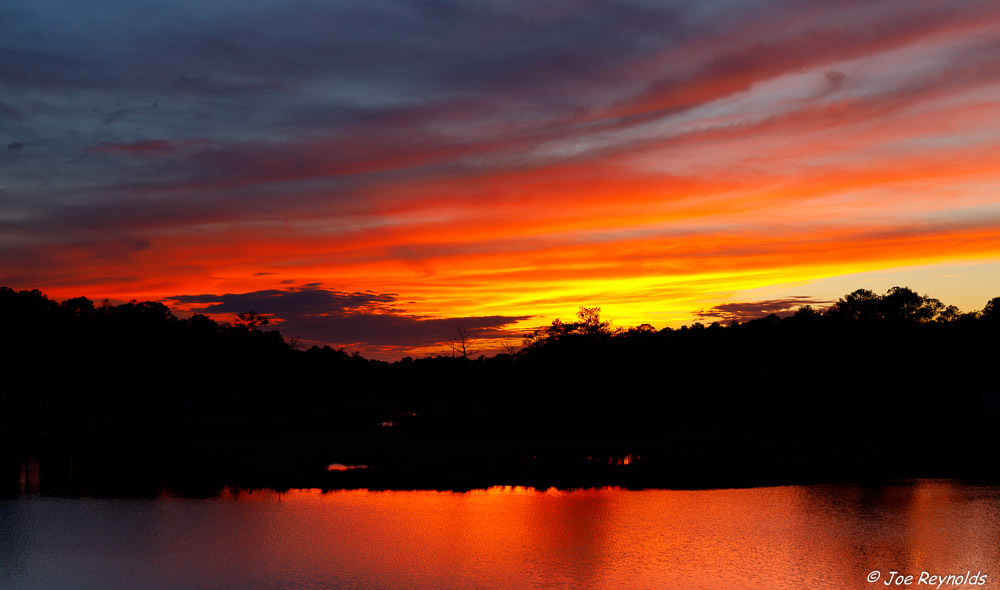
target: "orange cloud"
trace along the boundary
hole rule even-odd
[[[0,280],[17,288],[43,288],[51,297],[165,298],[177,294],[287,292],[315,282],[337,293],[392,293],[407,313],[394,327],[447,318],[513,318],[519,329],[571,316],[578,305],[599,305],[620,323],[678,324],[737,291],[897,266],[1000,258],[1000,133],[998,12],[990,2],[951,5],[802,2],[778,14],[741,9],[739,22],[720,19],[679,27],[672,13],[645,43],[618,30],[604,31],[608,51],[580,46],[573,26],[538,43],[539,60],[525,60],[520,47],[467,62],[451,48],[422,75],[363,76],[342,93],[340,70],[307,73],[284,84],[262,111],[252,88],[184,77],[175,86],[199,98],[170,116],[171,125],[151,122],[161,102],[152,100],[130,131],[117,131],[141,109],[119,108],[101,118],[101,132],[23,174],[43,141],[12,141],[0,162],[11,175],[0,220]],[[644,8],[630,7],[623,22],[647,34]]]

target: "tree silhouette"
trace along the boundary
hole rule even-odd
[[[883,295],[877,295],[872,290],[859,289],[841,298],[827,313],[831,317],[848,320],[861,321],[890,320],[908,322],[927,322],[933,320],[944,307],[940,301],[918,293],[907,287],[894,286]]]
[[[935,320],[936,321],[943,323],[953,322],[961,319],[962,315],[958,307],[950,305],[940,310]]]
[[[839,299],[828,312],[831,316],[849,320],[874,320],[880,318],[880,297],[870,290],[859,289]]]
[[[891,320],[897,320],[917,322],[926,322],[932,320],[944,306],[940,301],[917,293],[906,287],[900,287],[896,286],[889,289],[886,294],[880,297],[880,306],[881,318]]]
[[[234,319],[234,327],[249,331],[254,331],[261,327],[270,323],[267,317],[252,311],[238,313],[235,321]]]
[[[577,313],[578,320],[576,331],[582,335],[591,337],[604,336],[608,336],[616,332],[611,329],[611,321],[602,321],[600,317],[601,307],[595,307],[589,308],[585,307],[581,307]]]
[[[679,421],[698,418],[769,425],[808,423],[823,429],[864,428],[857,421],[862,406],[884,416],[901,414],[900,424],[939,420],[944,424],[998,423],[1000,380],[995,368],[1000,297],[989,300],[982,312],[965,313],[905,287],[894,287],[881,296],[864,289],[848,294],[827,311],[804,307],[790,317],[769,316],[741,323],[658,330],[649,324],[621,330],[602,318],[598,307],[580,307],[573,322],[553,321],[522,348],[488,358],[476,357],[476,331],[463,325],[454,328],[453,355],[388,363],[321,346],[299,351],[276,330],[260,331],[270,320],[257,312],[240,313],[231,327],[199,313],[180,320],[162,303],[134,301],[96,306],[84,297],[55,303],[40,292],[0,288],[0,314],[7,336],[0,341],[0,426],[40,429],[63,425],[156,424],[169,432],[179,416],[199,422],[254,420],[344,424],[388,411],[426,409],[442,436],[502,438],[511,432],[550,438],[659,436]],[[476,382],[479,395],[459,396],[443,383]]]
[[[474,331],[464,326],[456,326],[455,329],[456,336],[452,345],[452,355],[458,354],[463,358],[467,358],[479,352],[470,348],[474,341],[473,337]]]
[[[996,322],[1000,321],[1000,297],[995,297],[987,302],[984,308],[980,313],[980,317],[985,320],[992,322]]]

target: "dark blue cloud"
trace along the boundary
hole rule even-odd
[[[722,304],[695,312],[699,317],[727,322],[735,321],[742,322],[764,317],[773,314],[784,316],[794,314],[800,307],[807,306],[822,308],[834,302],[826,300],[819,300],[806,296],[792,296],[788,298],[750,302],[738,302]]]
[[[338,346],[348,346],[366,349],[385,347],[400,349],[434,346],[452,341],[458,327],[469,330],[478,338],[497,338],[508,337],[518,340],[520,335],[507,331],[507,327],[530,316],[490,316],[435,318],[409,314],[398,308],[396,295],[367,292],[346,293],[325,289],[316,283],[295,288],[267,290],[245,293],[178,295],[167,299],[197,312],[212,314],[228,314],[252,311],[271,316],[285,337]]]
[[[224,294],[179,295],[166,298],[181,304],[202,304],[192,307],[192,311],[217,314],[228,313],[237,313],[250,310],[273,315],[280,318],[330,314],[340,315],[356,313],[390,312],[391,308],[387,305],[394,302],[396,298],[394,294],[357,293],[346,293],[323,289],[317,283],[296,288],[281,290],[264,290],[239,294],[230,293]]]
[[[537,150],[553,142],[569,142],[575,157],[586,157],[588,134],[644,123],[644,118],[618,117],[632,105],[652,104],[675,93],[671,108],[690,108],[721,96],[709,92],[718,76],[747,75],[720,92],[739,92],[755,81],[867,50],[873,43],[890,43],[989,8],[985,2],[933,3],[907,2],[905,12],[894,2],[738,2],[446,1],[372,2],[114,1],[78,5],[39,0],[5,7],[0,15],[0,108],[15,115],[0,120],[6,142],[33,146],[2,162],[9,182],[6,207],[22,220],[33,219],[39,239],[97,228],[115,232],[126,226],[184,227],[205,218],[240,220],[246,211],[267,208],[266,200],[309,208],[312,195],[322,192],[325,202],[356,200],[358,186],[404,181],[433,173],[453,174],[548,162]],[[177,147],[140,160],[100,147],[159,144]],[[159,203],[165,198],[185,213],[165,216]],[[42,191],[31,188],[39,177],[51,181]],[[81,219],[81,208],[94,213]]]
[[[458,177],[542,166],[560,160],[596,158],[613,150],[641,150],[643,137],[609,141],[600,134],[627,131],[747,90],[754,84],[820,66],[833,90],[852,79],[837,68],[853,57],[880,53],[972,23],[996,8],[992,0],[934,1],[804,0],[741,1],[435,0],[342,2],[267,0],[109,0],[81,3],[34,0],[0,5],[0,147],[0,261],[0,277],[36,277],[40,267],[65,276],[74,271],[54,246],[67,245],[93,255],[115,256],[164,243],[163,235],[200,235],[208,227],[253,231],[260,220],[331,218],[330,227],[347,227],[356,216],[378,213],[371,188],[394,187],[433,177]],[[984,42],[979,53],[956,53],[925,73],[910,73],[903,82],[888,80],[869,108],[873,113],[910,95],[938,92],[949,84],[996,75],[997,45]],[[672,141],[682,131],[663,127],[645,141]]]

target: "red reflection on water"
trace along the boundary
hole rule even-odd
[[[362,469],[366,469],[369,467],[366,465],[347,465],[339,463],[332,463],[328,465],[327,470],[330,471],[342,472],[345,471]]]
[[[588,461],[606,462],[609,465],[613,465],[622,466],[629,465],[641,459],[641,455],[631,454],[612,456],[608,457],[606,461],[601,457],[587,456]]]
[[[895,486],[802,486],[733,490],[681,491],[630,491],[613,488],[567,491],[502,486],[462,493],[423,491],[344,491],[294,490],[284,493],[228,492],[224,501],[253,507],[253,517],[240,522],[245,551],[238,557],[241,575],[266,577],[271,572],[296,572],[287,582],[300,587],[421,588],[870,588],[866,577],[872,570],[956,573],[988,569],[998,562],[997,526],[1000,510],[997,492],[937,481]]]

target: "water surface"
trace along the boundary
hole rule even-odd
[[[32,496],[0,501],[0,589],[212,588],[499,589],[541,588],[656,589],[685,588],[881,588],[890,571],[913,574],[912,588],[928,588],[917,584],[921,571],[938,574],[986,573],[988,583],[977,588],[1000,588],[1000,488],[947,481],[917,481],[891,485],[823,485],[699,491],[631,491],[612,488],[562,492],[503,487],[465,493],[413,491],[353,491],[229,492],[218,498],[97,499]],[[883,576],[873,585],[866,580],[873,570]]]

